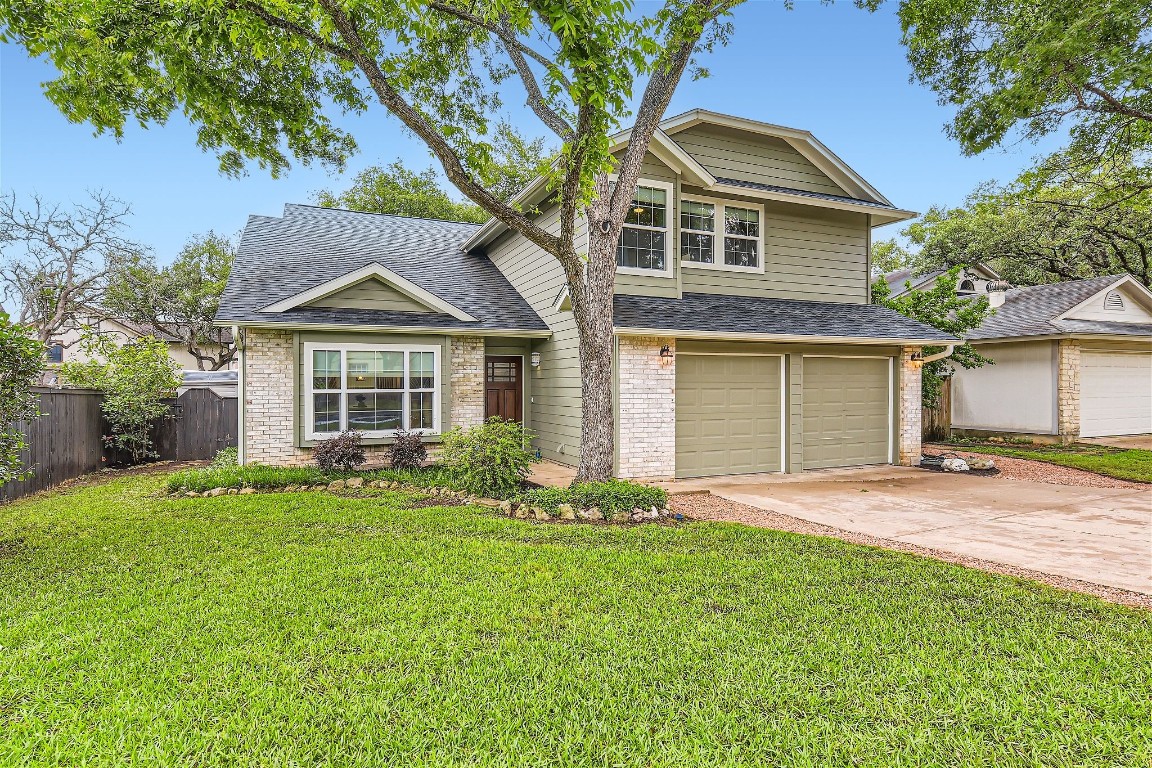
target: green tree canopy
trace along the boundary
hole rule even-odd
[[[109,315],[123,318],[181,341],[184,347],[196,360],[199,370],[219,370],[228,366],[236,355],[229,330],[212,324],[235,257],[236,248],[231,239],[210,232],[190,238],[171,265],[160,267],[151,253],[139,257],[112,272],[102,300],[103,309]]]
[[[1070,127],[1075,145],[1092,155],[1152,148],[1152,89],[1152,9],[1146,0],[904,0],[899,12],[913,77],[937,92],[940,102],[958,108],[947,132],[971,155],[1001,143],[1017,127],[1028,140]]]
[[[1057,154],[1006,186],[985,185],[970,197],[964,206],[950,209],[935,207],[903,231],[918,250],[911,259],[918,272],[982,262],[990,265],[1007,280],[1022,285],[1077,279],[1127,272],[1152,287],[1152,169],[1116,160],[1092,167],[1077,164],[1075,154]]]
[[[963,268],[957,266],[940,275],[931,289],[912,291],[898,297],[892,297],[887,282],[880,277],[872,285],[872,303],[884,306],[906,316],[920,321],[959,338],[978,326],[992,313],[986,297],[962,297],[957,295],[958,277]],[[970,370],[994,362],[980,355],[971,344],[965,343],[956,346],[950,356],[924,364],[922,371],[922,399],[925,406],[933,407],[939,403],[943,379],[952,374],[957,366]],[[944,347],[924,347],[925,356],[944,351]]]
[[[0,310],[0,485],[26,478],[32,469],[23,465],[20,454],[27,446],[24,436],[18,427],[18,422],[38,417],[38,398],[30,389],[38,383],[44,367],[44,345],[34,338],[34,332],[30,329],[12,322],[8,314]]]

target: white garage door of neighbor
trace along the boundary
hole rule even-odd
[[[1085,350],[1081,352],[1080,402],[1081,436],[1090,437],[1152,433],[1152,353],[1099,351]]]

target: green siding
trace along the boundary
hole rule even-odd
[[[393,287],[373,278],[369,278],[321,299],[311,302],[308,306],[331,308],[352,308],[423,313],[431,313],[431,309]]]
[[[826,194],[844,195],[849,194],[784,140],[779,138],[758,135],[718,126],[699,125],[673,134],[672,139],[717,178],[728,178],[787,187]]]
[[[578,336],[572,313],[554,311],[555,302],[566,283],[560,263],[517,233],[507,233],[487,250],[491,260],[551,328],[554,336],[533,343],[529,351],[540,352],[542,361],[539,368],[526,367],[531,396],[526,399],[526,426],[535,433],[534,444],[546,458],[565,464],[577,464],[579,455],[581,406],[581,379],[578,358]],[[558,230],[558,209],[554,206],[542,214],[539,223],[552,232]]]

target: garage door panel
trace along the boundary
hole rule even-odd
[[[805,468],[823,468],[888,462],[891,412],[889,383],[890,361],[885,358],[861,358],[805,357],[803,369],[803,439]]]
[[[683,354],[677,357],[676,410],[676,456],[677,476],[684,477],[776,471],[782,470],[780,411],[780,358],[776,356],[757,356],[689,355]]]
[[[1152,353],[1083,350],[1081,354],[1080,399],[1081,435],[1086,437],[1152,433]]]

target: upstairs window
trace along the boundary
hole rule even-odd
[[[671,185],[654,182],[642,182],[637,188],[622,229],[618,246],[617,259],[618,271],[623,273],[671,275],[670,261],[668,257],[668,209],[672,194]]]
[[[64,354],[64,347],[61,341],[53,340],[49,342],[47,349],[47,363],[52,364],[59,364],[63,362]]]
[[[310,344],[305,346],[306,401],[303,409],[308,439],[318,439],[349,429],[359,431],[368,437],[391,437],[400,428],[431,434],[439,431],[438,346],[405,346],[350,344],[343,345]]]
[[[762,222],[763,210],[760,206],[728,204],[718,200],[695,198],[685,198],[680,203],[680,259],[684,266],[709,268],[734,271],[763,272],[763,243]]]

